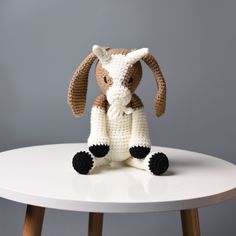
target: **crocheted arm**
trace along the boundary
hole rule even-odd
[[[88,139],[88,144],[90,152],[96,157],[104,157],[109,151],[109,140],[106,129],[106,98],[104,94],[99,94],[101,95],[98,95],[94,103],[91,111],[90,130],[90,135]]]
[[[142,102],[138,96],[134,94],[131,103],[131,107],[135,110],[132,114],[132,124],[131,137],[129,143],[129,149],[131,156],[140,159],[145,158],[148,153],[150,152],[151,146],[151,142],[150,142],[148,126],[146,115],[145,115],[143,106]]]

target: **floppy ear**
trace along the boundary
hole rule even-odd
[[[148,53],[147,55],[146,55],[142,58],[143,60],[148,66],[152,71],[154,75],[158,88],[158,90],[154,100],[154,106],[155,112],[157,117],[159,117],[165,112],[166,102],[166,83],[163,76],[159,66],[156,60],[152,55]]]
[[[67,100],[72,110],[73,114],[77,117],[79,117],[83,115],[85,111],[85,107],[87,91],[88,79],[89,71],[93,63],[97,57],[96,56],[93,52],[88,55],[78,67],[75,72],[71,80],[69,87]]]

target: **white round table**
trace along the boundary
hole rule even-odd
[[[78,175],[72,167],[72,158],[76,152],[87,149],[86,144],[57,144],[51,145],[36,146],[16,149],[0,153],[0,197],[27,204],[25,223],[23,231],[23,236],[40,236],[45,208],[51,208],[67,210],[90,212],[89,225],[89,236],[102,235],[102,228],[103,212],[154,212],[180,210],[184,236],[196,236],[200,234],[197,208],[219,203],[236,196],[236,166],[223,160],[204,154],[188,151],[163,147],[152,147],[152,151],[163,152],[169,157],[170,166],[167,172],[161,176],[155,176],[145,171],[126,166],[113,168],[107,166],[98,168],[88,175]]]

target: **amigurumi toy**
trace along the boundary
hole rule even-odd
[[[95,45],[90,53],[79,66],[74,74],[70,83],[68,94],[68,101],[73,113],[77,117],[84,115],[86,99],[89,71],[94,61],[98,59],[96,66],[96,80],[102,92],[95,99],[91,112],[91,126],[90,135],[88,139],[88,147],[89,151],[79,151],[73,158],[72,164],[75,170],[81,174],[86,174],[92,171],[95,167],[105,165],[118,166],[121,162],[137,168],[146,170],[156,175],[160,175],[168,169],[169,165],[168,159],[164,153],[150,153],[151,147],[147,121],[141,99],[134,93],[142,77],[141,58],[153,72],[158,88],[154,101],[154,108],[157,117],[161,116],[165,112],[166,94],[166,84],[158,64],[147,48],[137,49],[123,49],[102,47]]]

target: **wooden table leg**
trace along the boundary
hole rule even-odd
[[[103,220],[103,213],[89,213],[89,223],[88,236],[102,236]]]
[[[183,233],[183,236],[199,236],[201,235],[200,230],[199,218],[198,213],[198,209],[188,209],[186,210],[181,210],[181,217]]]
[[[45,210],[45,208],[41,207],[34,206],[30,205],[27,205],[26,213],[25,218],[23,230],[23,236],[40,236],[41,234],[43,222]]]

